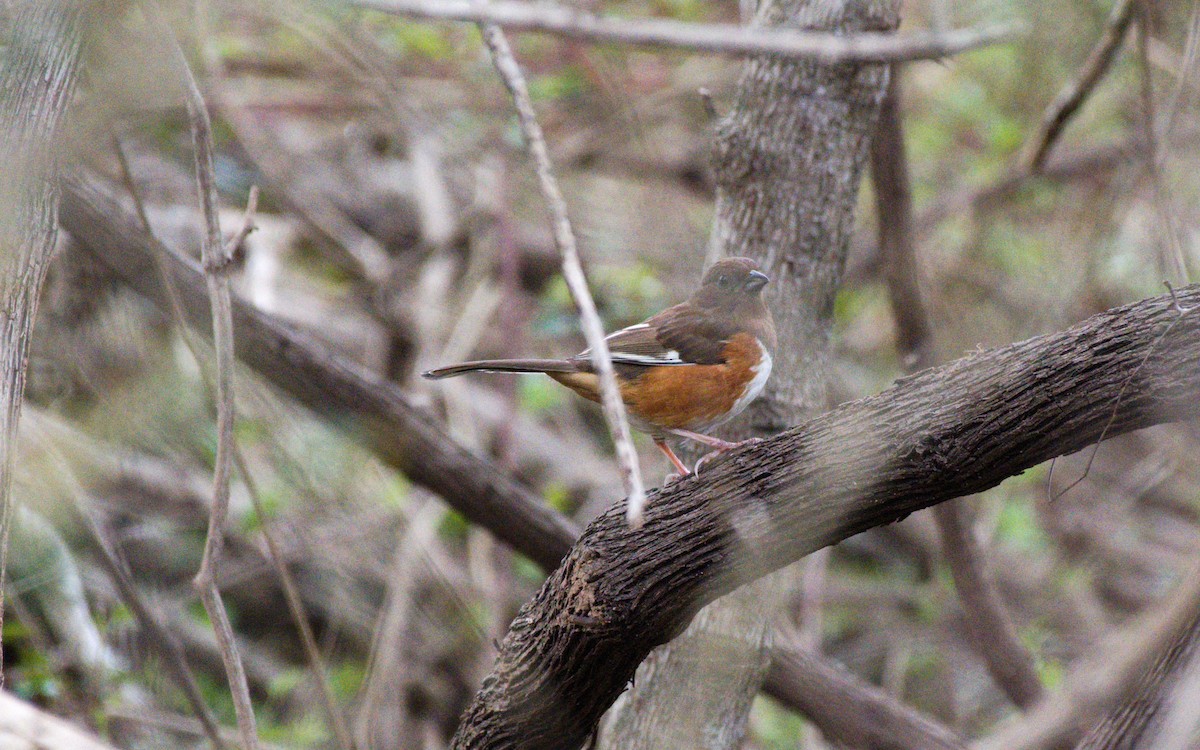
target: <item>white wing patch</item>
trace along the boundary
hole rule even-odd
[[[611,352],[612,362],[643,365],[684,365],[693,364],[682,360],[677,350],[671,350],[659,355],[635,354],[619,352]]]
[[[610,351],[611,359],[615,363],[642,365],[687,365],[694,364],[683,360],[677,350],[670,350],[655,354],[634,353],[615,351]],[[647,329],[651,327],[646,323],[639,323],[614,332],[605,338],[610,341],[616,337],[631,331]],[[590,358],[592,350],[587,349],[578,356]]]
[[[746,385],[741,396],[737,400],[727,417],[727,419],[741,412],[760,395],[771,373],[773,362],[770,352],[756,338],[761,354],[761,361],[752,369],[755,375]]]

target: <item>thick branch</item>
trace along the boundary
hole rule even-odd
[[[1142,737],[1148,715],[1140,715],[1143,710],[1155,704],[1161,685],[1155,684],[1159,678],[1168,676],[1194,636],[1195,624],[1200,616],[1200,560],[1194,558],[1180,568],[1184,572],[1179,583],[1167,598],[1114,633],[1106,634],[1087,654],[1076,661],[1057,693],[1046,697],[1032,710],[1010,722],[975,746],[976,750],[1048,750],[1065,746],[1078,731],[1113,710],[1078,747],[1093,750],[1111,739],[1128,739],[1121,748],[1133,748]]]
[[[822,547],[952,498],[987,489],[1038,463],[1137,428],[1200,416],[1200,316],[1182,312],[1167,295],[1101,313],[1068,330],[982,353],[906,379],[876,397],[849,403],[755,446],[732,452],[708,465],[702,479],[688,478],[659,491],[649,504],[644,528],[632,532],[624,522],[621,502],[592,522],[572,551],[512,623],[495,667],[465,715],[453,748],[572,748],[581,743],[651,648],[680,632],[699,608],[725,592]],[[1177,295],[1184,306],[1200,305],[1200,285]]]
[[[767,694],[799,709],[819,726],[825,738],[848,747],[865,748],[887,748],[891,750],[967,750],[966,740],[940,724],[905,705],[883,690],[866,682],[838,664],[795,646],[776,646],[772,651],[773,661],[764,689]]]
[[[234,297],[233,306],[236,352],[239,359],[313,411],[349,426],[351,432],[387,462],[436,493],[469,518],[548,569],[556,566],[579,532],[567,520],[543,504],[538,497],[500,472],[494,465],[475,456],[447,436],[430,415],[412,405],[398,387],[375,378],[359,366],[308,341],[302,333]],[[129,211],[96,184],[74,177],[64,179],[61,222],[74,237],[129,286],[167,308],[165,293],[154,270],[155,252],[167,259],[189,321],[196,329],[208,334],[205,282],[198,265],[163,248],[143,230]]]
[[[591,41],[678,48],[730,54],[765,54],[809,58],[828,63],[906,61],[943,58],[1014,37],[1016,26],[1002,25],[945,32],[916,32],[901,36],[892,33],[858,32],[850,35],[802,30],[737,26],[733,24],[698,24],[655,18],[621,19],[601,16],[561,5],[495,0],[487,4],[464,0],[352,0],[354,5],[414,18],[493,24],[507,29],[542,32]]]
[[[1194,664],[1200,636],[1200,613],[1193,598],[1191,608],[1185,608],[1172,628],[1163,628],[1160,643],[1147,643],[1142,653],[1156,653],[1153,663],[1148,666],[1141,678],[1121,691],[1120,702],[1077,746],[1077,750],[1147,750],[1168,744],[1169,737],[1164,725],[1171,695]]]

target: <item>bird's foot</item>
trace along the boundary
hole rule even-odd
[[[763,438],[752,437],[740,441],[734,442],[720,440],[709,438],[715,442],[705,444],[714,445],[715,449],[701,457],[696,462],[693,469],[693,473],[698,476],[703,465],[708,461],[714,457],[740,447],[748,445],[752,445],[763,442]],[[721,443],[717,446],[715,443]]]

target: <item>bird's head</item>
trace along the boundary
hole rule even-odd
[[[721,259],[708,269],[691,301],[700,307],[723,309],[731,312],[748,304],[753,305],[756,301],[761,304],[761,291],[769,281],[769,277],[760,270],[756,262],[748,258],[735,258]]]

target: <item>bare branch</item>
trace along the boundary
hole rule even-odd
[[[971,635],[972,645],[987,665],[988,671],[1011,701],[1022,708],[1029,708],[1044,696],[1044,691],[1038,676],[1034,657],[1020,640],[987,566],[986,557],[960,504],[956,501],[935,506],[933,510],[938,526],[943,552],[948,562],[957,592],[962,601],[966,626]]]
[[[1154,96],[1149,55],[1149,10],[1144,2],[1139,5],[1138,42],[1138,51],[1141,68],[1142,129],[1146,140],[1146,164],[1152,188],[1152,202],[1156,212],[1160,247],[1159,255],[1161,271],[1184,283],[1188,277],[1187,264],[1180,236],[1179,223],[1161,170],[1160,147],[1156,124]]]
[[[896,328],[897,340],[901,362],[906,372],[911,373],[932,366],[936,359],[931,325],[920,287],[920,273],[913,234],[913,205],[900,102],[900,84],[902,68],[893,67],[888,90],[881,104],[878,126],[871,145],[871,174],[875,197],[879,248]]]
[[[492,463],[471,453],[446,435],[436,419],[426,411],[415,406],[395,384],[383,381],[357,364],[326,349],[288,325],[235,297],[233,302],[236,353],[242,361],[306,407],[336,423],[376,453],[382,461],[403,471],[411,480],[439,494],[474,523],[484,527],[546,569],[555,567],[579,533],[571,521],[546,506],[541,498],[516,482]],[[62,225],[116,277],[166,310],[170,303],[153,269],[158,256],[167,264],[189,323],[204,334],[208,315],[202,272],[194,261],[174,253],[146,233],[136,218],[95,181],[69,175],[63,182]]]
[[[1044,112],[1038,128],[1025,143],[1017,162],[1021,170],[1029,173],[1040,172],[1052,147],[1066,124],[1086,99],[1113,62],[1131,22],[1136,0],[1117,0],[1113,7],[1103,32],[1075,77],[1064,86]]]
[[[260,522],[268,557],[280,580],[291,616],[298,629],[307,659],[329,720],[331,728],[341,750],[351,750],[354,746],[343,716],[332,694],[325,667],[294,579],[284,563],[260,500],[258,490],[242,453],[234,442],[234,458]],[[155,264],[168,297],[173,321],[198,366],[207,373],[206,364],[194,332],[188,324],[179,295],[167,266],[165,253],[158,253]],[[124,150],[119,139],[114,136],[113,140],[123,180],[132,197],[143,228],[149,236],[153,234]],[[256,185],[251,188],[241,228],[225,246],[226,256],[232,259],[253,228],[259,190]],[[183,663],[184,676],[191,683],[182,685],[214,746],[221,747],[219,736],[210,716],[199,711],[206,710],[193,679]],[[182,658],[182,651],[172,638],[168,658]],[[121,589],[123,597],[137,596],[129,582],[118,580],[119,589],[122,584],[130,590]],[[108,566],[111,572],[120,573],[121,569],[113,561]],[[152,618],[144,627],[162,628]],[[155,630],[156,642],[166,642]],[[104,554],[112,556],[107,548]],[[95,536],[101,537],[98,528]],[[145,620],[140,613],[139,620]]]
[[[244,243],[249,234],[257,228],[254,221],[258,203],[259,190],[257,185],[251,185],[247,200],[247,205],[243,215],[243,220],[238,229],[225,245],[223,251],[227,262],[237,263],[237,257],[244,252]]]
[[[580,311],[583,330],[600,379],[603,411],[613,438],[628,499],[628,521],[633,526],[640,526],[645,498],[645,491],[629,426],[604,332],[580,262],[575,239],[567,214],[566,205],[553,173],[548,150],[524,78],[501,29],[493,25],[482,25],[481,31],[496,68],[513,98],[521,127],[534,162],[540,188],[553,216],[555,241],[562,256],[563,275]]]
[[[1079,730],[1097,720],[1112,706],[1137,695],[1139,683],[1152,663],[1164,653],[1164,648],[1187,633],[1200,615],[1200,559],[1195,558],[1181,568],[1184,572],[1176,589],[1166,601],[1139,617],[1116,633],[1105,637],[1072,670],[1057,693],[1046,697],[1026,715],[1008,724],[975,746],[977,750],[1049,750],[1060,746]],[[1101,725],[1084,745],[1108,736]]]
[[[260,523],[261,532],[266,545],[267,556],[280,581],[289,611],[299,633],[306,658],[339,750],[354,750],[355,746],[344,716],[336,701],[329,683],[328,673],[294,577],[288,568],[271,528],[271,521],[263,506],[260,494],[241,449],[234,443],[234,458]],[[246,226],[252,226],[252,210],[248,208]],[[176,325],[185,326],[186,322],[179,318]]]
[[[572,8],[546,3],[530,3],[502,0],[484,4],[467,0],[350,0],[354,5],[413,18],[470,22],[494,25],[513,30],[541,32],[590,41],[689,49],[726,54],[773,54],[790,57],[805,57],[828,63],[849,62],[878,62],[940,59],[980,47],[1013,39],[1021,29],[1013,23],[939,33],[918,32],[903,36],[887,33],[862,32],[852,35],[795,30],[745,27],[733,24],[695,24],[655,18],[624,19],[608,18]]]
[[[840,665],[794,645],[797,634],[781,634],[776,637],[781,641],[772,650],[773,661],[764,688],[767,694],[804,712],[830,740],[851,747],[877,748],[886,747],[895,750],[967,750],[966,740],[944,726],[905,705],[886,692],[862,680]]]
[[[197,681],[188,664],[181,645],[173,633],[162,624],[135,586],[127,566],[117,551],[104,526],[98,523],[83,503],[84,497],[76,495],[76,507],[100,554],[99,558],[102,566],[114,584],[121,599],[129,608],[140,626],[149,635],[148,642],[162,654],[169,675],[176,682],[196,717],[202,730],[214,748],[221,750],[225,747],[214,718],[205,702]]]
[[[206,226],[201,245],[211,310],[213,335],[216,353],[215,372],[217,419],[217,443],[214,461],[213,498],[206,541],[200,568],[194,581],[214,629],[226,671],[244,747],[252,750],[259,747],[255,720],[244,670],[230,623],[216,584],[216,569],[223,545],[223,530],[228,510],[232,472],[235,411],[233,398],[234,350],[231,298],[227,274],[229,259],[225,252],[219,224],[215,178],[213,166],[211,125],[203,98],[182,49],[154,0],[146,0],[142,7],[147,19],[169,43],[173,63],[184,86],[188,117],[193,139],[195,176]]]

